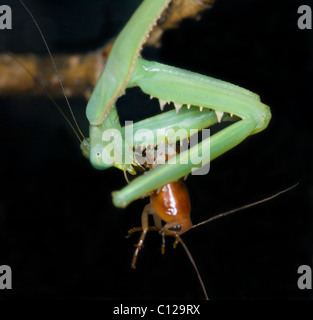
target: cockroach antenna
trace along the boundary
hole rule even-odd
[[[273,195],[263,199],[240,207],[214,216],[191,227],[188,231],[192,229],[208,223],[218,219],[221,218],[225,217],[231,214],[244,210],[263,203],[271,200],[293,189],[299,185],[299,183],[296,183],[296,184],[281,191]],[[206,300],[209,300],[204,283],[203,283],[202,279],[195,262],[188,248],[181,238],[180,236],[177,236],[174,244],[174,248],[178,241],[183,247],[193,266],[196,272],[203,291],[205,296]]]
[[[245,205],[238,208],[234,209],[221,213],[201,222],[192,226],[188,231],[195,228],[221,218],[225,217],[229,215],[255,206],[271,200],[295,188],[299,185],[298,181],[296,184],[281,191],[273,195],[258,201],[248,204]]]

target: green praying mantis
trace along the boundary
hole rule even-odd
[[[165,9],[170,5],[171,0],[144,0],[123,29],[116,39],[106,64],[88,103],[86,113],[90,124],[89,137],[81,142],[82,154],[89,159],[94,168],[103,170],[113,166],[134,175],[142,165],[137,159],[135,151],[138,147],[158,146],[160,140],[170,144],[190,138],[194,130],[201,130],[222,122],[230,122],[231,124],[198,144],[185,149],[161,165],[155,167],[146,174],[134,179],[122,190],[113,192],[113,202],[116,207],[124,208],[133,201],[150,194],[154,191],[193,172],[195,168],[203,167],[211,161],[239,144],[249,136],[264,130],[268,125],[271,118],[270,108],[262,103],[258,95],[230,83],[178,68],[146,60],[140,56],[140,52],[152,29]],[[152,98],[158,98],[162,112],[166,104],[174,103],[175,109],[135,123],[130,130],[128,126],[121,126],[115,103],[128,88],[137,87]],[[143,232],[134,255],[133,266],[146,233]],[[202,150],[202,162],[196,164],[191,160],[197,157],[199,148]],[[143,140],[139,132],[148,128],[152,134]],[[190,253],[178,235],[179,240],[190,257]],[[185,130],[181,135],[171,134],[183,129]],[[165,235],[161,226],[157,229]],[[156,136],[161,132],[161,140]]]
[[[84,154],[95,168],[102,170],[112,166],[132,174],[136,173],[134,168],[138,165],[134,156],[134,149],[144,143],[133,139],[129,139],[129,134],[124,134],[128,127],[121,128],[116,108],[116,101],[124,94],[126,89],[137,86],[145,93],[159,100],[161,111],[166,103],[173,102],[176,109],[133,124],[133,132],[145,127],[154,132],[158,129],[163,131],[165,136],[170,140],[167,132],[171,129],[196,129],[201,130],[223,121],[233,121],[234,123],[207,139],[177,155],[173,164],[169,161],[134,180],[121,190],[112,192],[113,202],[116,207],[124,208],[133,201],[144,196],[170,182],[175,181],[187,175],[193,171],[194,165],[190,160],[198,151],[199,146],[202,151],[202,166],[236,146],[249,136],[265,129],[268,125],[271,118],[270,108],[261,102],[259,96],[238,86],[206,76],[159,63],[145,60],[140,55],[141,50],[150,32],[163,12],[170,4],[171,0],[144,0],[118,36],[115,42],[105,67],[99,79],[88,103],[86,112],[90,125],[90,137],[84,140],[81,147]],[[114,139],[115,146],[118,151],[112,155],[112,143],[108,136],[115,137],[116,133],[120,133],[120,139]]]

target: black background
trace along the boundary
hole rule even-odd
[[[312,1],[232,0],[218,0],[213,9],[205,13],[199,21],[185,20],[178,29],[165,33],[160,49],[145,48],[143,55],[147,58],[195,71],[235,83],[260,94],[262,101],[271,107],[273,117],[268,128],[264,132],[250,137],[239,146],[211,163],[211,170],[207,176],[191,176],[187,181],[192,203],[192,219],[195,224],[216,214],[263,198],[299,182],[299,187],[274,200],[191,231],[183,236],[198,266],[209,295],[213,299],[307,299],[312,297],[312,290],[298,290],[297,283],[299,265],[312,265],[312,213],[313,209],[312,160],[313,153],[312,130],[312,85],[313,31],[297,29],[297,10],[300,4],[312,5]],[[122,172],[112,169],[102,172],[95,171],[80,153],[79,144],[62,118],[46,98],[33,98],[31,96],[0,100],[0,140],[1,144],[0,171],[1,186],[0,201],[0,264],[11,265],[13,272],[13,291],[0,291],[0,296],[11,298],[26,298],[181,299],[203,299],[203,293],[190,263],[181,247],[173,251],[170,238],[165,256],[160,254],[160,239],[158,234],[150,233],[139,258],[136,271],[130,269],[130,263],[138,235],[125,239],[128,229],[140,225],[140,215],[147,200],[138,200],[124,210],[113,207],[110,192],[123,188],[125,181]],[[51,1],[26,1],[41,26],[53,53],[84,52],[97,48],[118,33],[140,1]],[[13,30],[0,31],[0,50],[18,53],[32,52],[46,54],[42,41],[32,21],[18,1],[5,1],[13,9]],[[158,110],[157,102],[141,95],[138,90],[133,90],[118,103],[119,111],[123,119],[136,120],[150,116]],[[88,132],[84,100],[72,99],[71,103],[84,132]]]

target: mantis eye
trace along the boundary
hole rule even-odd
[[[90,151],[90,161],[93,167],[99,170],[103,170],[108,168],[114,165],[114,163],[112,159],[105,149],[102,145],[98,144],[98,145],[93,146]]]

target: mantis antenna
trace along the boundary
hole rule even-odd
[[[28,8],[24,3],[22,0],[20,0],[21,5],[23,6],[30,16],[37,28],[43,41],[50,58],[61,88],[64,97],[66,101],[66,103],[68,107],[72,117],[75,125],[79,133],[84,140],[86,139],[81,130],[76,120],[76,118],[73,112],[68,99],[65,93],[65,91],[61,78],[50,50],[45,38],[36,20]],[[59,106],[56,106],[68,123],[69,123],[69,121],[62,111],[61,111]],[[47,94],[49,98],[54,104],[54,105],[58,105],[56,103],[51,96],[47,93]],[[75,131],[76,136],[78,136],[72,125],[70,124],[71,128]],[[78,138],[81,143],[81,138]],[[42,85],[38,79],[37,81]],[[28,72],[30,73],[29,69]]]
[[[78,139],[81,144],[82,144],[82,142],[81,138],[78,133],[75,129],[73,125],[60,107],[52,97],[46,89],[46,88],[40,80],[22,63],[17,59],[15,55],[10,53],[11,52],[7,52],[5,53],[9,56],[17,63],[33,78],[35,82],[43,88],[45,93],[49,99],[54,105],[63,117],[73,131],[75,135]]]

